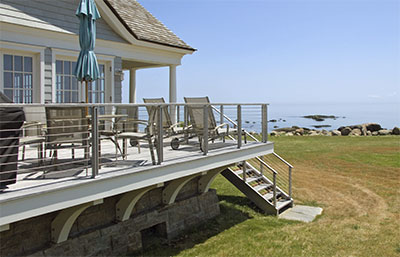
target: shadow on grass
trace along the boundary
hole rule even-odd
[[[220,202],[220,215],[198,226],[182,232],[181,235],[167,242],[164,242],[136,252],[128,254],[128,256],[174,256],[187,249],[192,248],[198,244],[203,243],[212,237],[240,223],[252,218],[248,213],[239,209],[236,205],[249,205],[250,201],[246,197],[234,196],[218,195]]]

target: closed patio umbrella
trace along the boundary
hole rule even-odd
[[[86,103],[88,103],[88,83],[99,78],[100,74],[97,59],[94,51],[96,35],[96,19],[100,18],[100,15],[96,6],[93,0],[81,0],[78,8],[76,14],[80,20],[79,33],[79,41],[81,49],[74,72],[74,74],[77,78],[81,82],[85,81],[86,91]]]

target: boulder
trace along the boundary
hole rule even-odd
[[[292,136],[295,135],[291,132],[289,132],[284,135],[288,136]]]
[[[330,133],[326,130],[324,128],[321,132],[322,135],[327,135]]]
[[[365,123],[367,130],[368,130],[372,132],[381,130],[382,129],[381,125],[374,123],[367,123],[366,125]]]
[[[352,130],[349,134],[351,136],[361,136],[362,133],[360,129],[358,128],[356,128]]]
[[[378,134],[378,131],[371,132],[370,130],[371,134],[372,132],[372,136],[378,136],[379,132]]]
[[[274,131],[281,132],[292,132],[296,130],[296,128],[290,127],[292,128],[287,127],[285,128],[279,128]]]
[[[371,131],[367,131],[367,136],[372,136],[372,132]]]
[[[331,134],[332,132],[332,136],[341,136],[341,132],[338,130],[332,130]]]
[[[367,136],[367,130],[368,132],[366,125],[367,124],[362,124],[361,129],[361,130],[363,136]]]
[[[278,133],[276,131],[272,131],[270,134],[270,136],[278,136]]]
[[[344,128],[340,131],[342,136],[345,136],[349,135],[352,130],[350,127],[346,127]]]
[[[295,134],[303,135],[304,133],[304,129],[302,128],[297,129],[295,130]]]
[[[382,129],[378,131],[378,134],[381,135],[390,135],[390,130],[384,129]]]
[[[392,134],[395,135],[400,135],[400,128],[396,127],[395,126],[392,130]]]
[[[309,136],[318,136],[319,134],[317,131],[313,130],[309,132]]]

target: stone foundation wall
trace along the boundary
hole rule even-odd
[[[141,249],[145,245],[150,245],[152,239],[169,240],[191,227],[198,225],[219,214],[218,199],[215,190],[210,190],[206,193],[199,195],[197,191],[197,182],[195,178],[184,186],[178,196],[175,203],[167,206],[162,204],[162,188],[153,189],[145,194],[136,205],[129,220],[122,222],[116,222],[115,206],[121,195],[104,199],[103,203],[86,209],[75,222],[72,228],[67,241],[57,244],[51,242],[51,222],[59,212],[51,213],[10,224],[10,229],[0,233],[0,256],[78,256],[101,255],[121,255]]]

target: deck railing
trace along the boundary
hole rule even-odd
[[[47,178],[70,176],[96,177],[101,169],[121,165],[124,169],[135,166],[156,164],[161,165],[166,157],[166,152],[179,151],[186,151],[198,156],[207,155],[211,152],[227,147],[241,148],[246,143],[266,143],[268,139],[267,124],[267,104],[259,103],[222,103],[190,104],[177,103],[173,104],[0,104],[0,164],[0,187],[14,182],[17,174],[25,173],[24,179]],[[14,108],[14,115],[3,115]],[[258,142],[256,134],[260,136],[262,142]],[[170,117],[170,113],[177,114]],[[18,110],[22,116],[17,115]],[[176,150],[171,150],[169,145]]]

